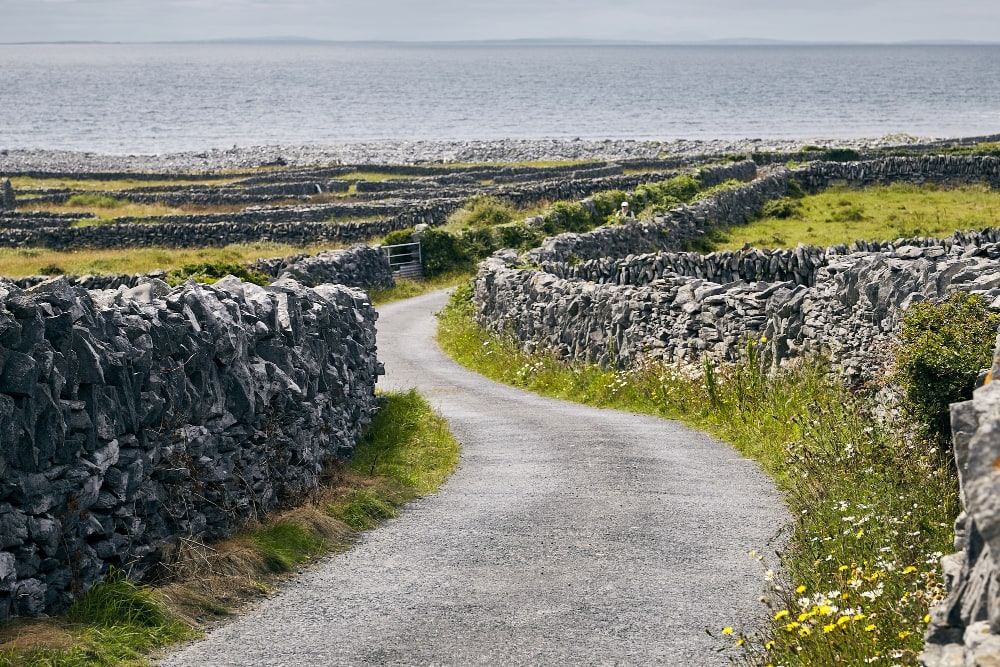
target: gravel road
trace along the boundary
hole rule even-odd
[[[385,390],[418,387],[447,419],[464,448],[460,467],[438,494],[412,503],[398,518],[367,534],[352,550],[307,573],[256,609],[163,661],[162,665],[513,665],[660,664],[690,667],[729,664],[703,629],[753,623],[767,612],[760,602],[764,570],[747,552],[773,549],[775,536],[789,518],[770,482],[754,465],[712,438],[669,421],[546,399],[488,381],[455,365],[433,344],[434,314],[447,300],[440,292],[380,307],[379,352],[386,365]]]

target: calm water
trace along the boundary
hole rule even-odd
[[[379,139],[622,138],[638,139],[880,136],[898,131],[923,136],[968,136],[1000,133],[1000,47],[622,47],[307,45],[0,45],[0,148],[62,148],[114,153],[144,153],[267,144],[336,143]]]

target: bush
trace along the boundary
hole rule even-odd
[[[794,216],[801,209],[801,204],[796,200],[789,197],[782,197],[782,198],[765,202],[761,210],[760,216],[766,218],[773,218],[786,219]]]
[[[268,285],[271,281],[270,277],[262,273],[249,270],[245,266],[234,263],[219,262],[215,263],[186,264],[179,269],[172,270],[166,277],[166,282],[172,285],[178,285],[189,279],[208,284],[214,283],[228,275],[232,275],[243,281],[261,285]]]
[[[556,234],[562,232],[587,232],[596,224],[589,212],[580,202],[556,202],[545,215],[545,220],[543,228],[548,234]]]
[[[477,195],[471,199],[460,209],[451,215],[451,221],[463,225],[475,227],[491,227],[511,223],[515,218],[517,210],[508,202],[492,196]]]
[[[515,224],[497,228],[500,238],[500,245],[505,248],[515,248],[521,250],[526,250],[538,246],[544,240],[545,234],[540,230],[524,224]]]
[[[471,269],[472,259],[458,237],[450,232],[434,229],[429,229],[423,232],[421,240],[421,251],[425,276],[432,277],[454,270],[463,269]]]
[[[944,444],[950,434],[950,403],[971,399],[978,371],[990,366],[1000,320],[1000,314],[989,310],[981,296],[957,292],[941,304],[917,303],[909,309],[904,318],[896,360],[895,378],[905,393],[905,408],[908,414],[920,424],[928,436]]]
[[[387,234],[383,240],[383,245],[394,245],[407,244],[412,242],[413,229],[405,229],[403,230],[396,230]]]
[[[76,194],[67,199],[66,204],[70,206],[90,207],[99,208],[117,208],[123,206],[125,202],[110,196],[95,194]]]
[[[824,151],[823,158],[828,161],[834,161],[843,162],[860,160],[861,157],[858,151],[850,148],[835,148]]]

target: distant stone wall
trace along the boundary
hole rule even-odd
[[[674,248],[702,237],[709,225],[730,225],[743,224],[759,211],[765,201],[783,196],[787,188],[788,170],[780,169],[774,173],[741,186],[719,192],[708,198],[675,208],[665,214],[652,219],[602,227],[586,233],[567,233],[546,239],[542,246],[524,253],[523,262],[533,264],[558,261],[595,259],[605,257],[621,257]],[[755,165],[749,161],[703,171],[703,181],[709,187],[731,179],[747,181],[757,173]]]
[[[363,288],[384,288],[394,286],[394,281],[387,257],[379,247],[357,245],[345,250],[325,251],[312,256],[305,254],[264,259],[245,264],[247,269],[261,273],[273,279],[291,278],[309,287],[327,283]],[[117,289],[121,287],[131,288],[154,279],[164,279],[167,275],[161,269],[144,274],[119,274],[66,276],[66,280],[72,285],[91,290]],[[38,275],[9,280],[23,290],[51,279],[51,276]]]
[[[90,293],[61,279],[24,291],[10,284],[0,284],[0,439],[5,445],[0,452],[0,618],[58,612],[114,565],[140,578],[182,538],[213,539],[230,535],[240,524],[313,488],[325,461],[348,456],[376,408],[374,385],[381,368],[375,357],[375,312],[363,293],[341,286],[323,285],[312,290],[286,279],[264,288],[228,278],[212,286],[191,283],[172,289],[155,279],[130,290]]]

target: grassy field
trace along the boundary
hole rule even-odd
[[[158,187],[214,186],[231,184],[241,180],[245,177],[220,177],[216,178],[200,179],[180,179],[176,180],[164,179],[160,180],[120,179],[108,180],[84,178],[50,178],[14,177],[10,179],[13,187],[21,194],[30,194],[31,190],[62,189],[77,191],[104,191],[109,192],[141,188]]]
[[[969,185],[955,188],[925,187],[900,184],[859,190],[835,188],[797,200],[789,199],[789,217],[766,217],[744,226],[716,230],[714,239],[717,249],[739,249],[747,243],[760,248],[793,247],[799,243],[826,246],[858,240],[893,240],[900,237],[945,236],[957,230],[979,229],[1000,225],[1000,193],[981,185]]]
[[[0,627],[0,666],[47,667],[54,665],[105,667],[148,664],[151,651],[194,636],[208,623],[232,613],[240,606],[271,591],[287,574],[328,554],[346,550],[358,532],[372,528],[411,499],[435,492],[458,463],[459,447],[442,419],[418,393],[387,394],[386,402],[365,435],[349,465],[337,464],[328,468],[323,485],[294,508],[277,514],[231,539],[210,545],[187,542],[164,567],[168,583],[155,588],[133,584],[116,572],[93,589],[62,617],[17,621]]]
[[[759,665],[916,664],[929,606],[945,594],[937,563],[941,554],[951,550],[953,520],[959,508],[956,478],[938,448],[905,436],[907,429],[879,424],[864,393],[852,393],[831,380],[824,364],[804,365],[767,375],[756,361],[754,341],[748,341],[749,363],[730,366],[707,366],[699,372],[653,363],[623,372],[584,364],[565,364],[551,356],[523,354],[514,340],[485,332],[476,326],[467,286],[457,292],[441,317],[438,339],[444,349],[460,363],[491,378],[549,396],[680,420],[733,444],[741,453],[757,460],[784,493],[792,518],[788,546],[778,559],[774,553],[748,553],[761,562],[762,585],[770,586],[770,627],[761,635],[740,627],[743,619],[719,617],[717,627],[708,629],[735,663]]]
[[[151,247],[147,248],[59,251],[40,248],[0,248],[0,275],[14,278],[37,274],[54,275],[62,274],[74,275],[124,273],[128,274],[143,273],[157,269],[168,271],[190,264],[215,263],[219,264],[252,262],[257,259],[306,253],[314,254],[323,250],[342,248],[340,244],[314,244],[303,248],[284,244],[258,242],[260,243],[231,245],[219,248],[200,248],[180,249]]]

